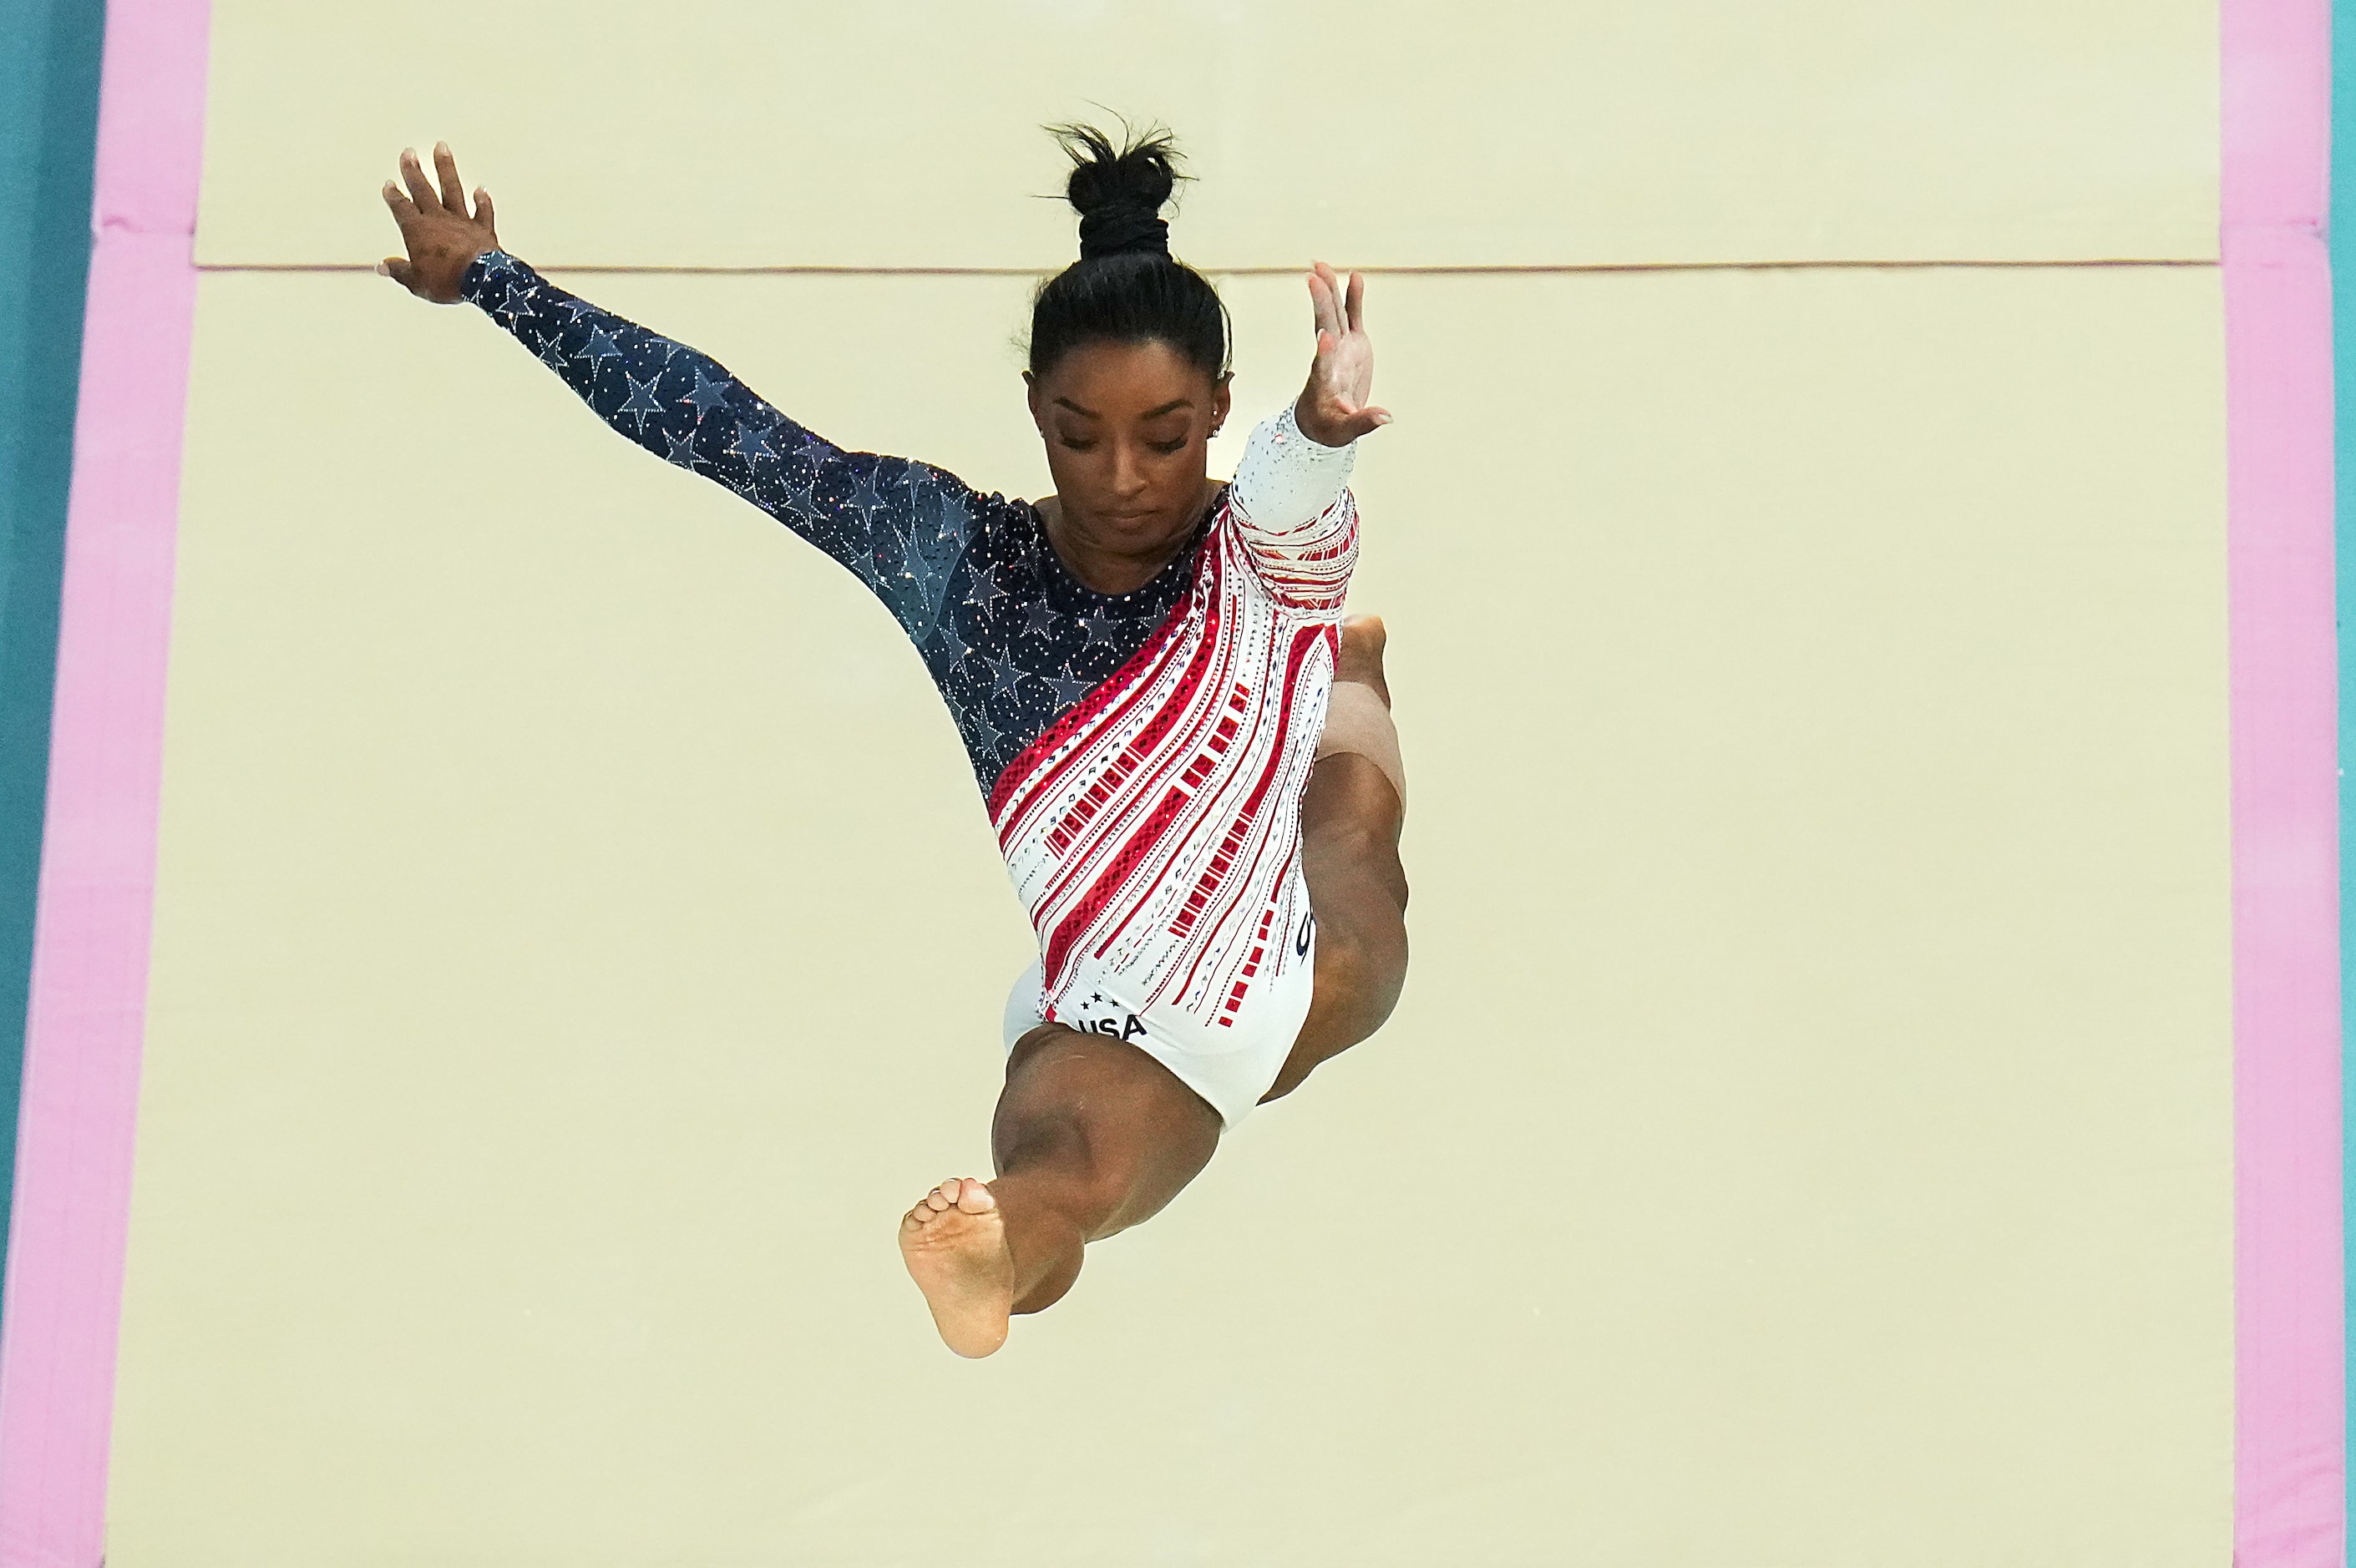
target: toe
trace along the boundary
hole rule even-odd
[[[958,1206],[962,1212],[970,1213],[987,1212],[995,1208],[995,1197],[984,1183],[979,1180],[968,1179],[963,1183],[963,1190]]]

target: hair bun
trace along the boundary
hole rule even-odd
[[[1091,126],[1074,124],[1049,128],[1075,164],[1066,187],[1067,198],[1079,215],[1079,246],[1082,260],[1129,252],[1169,254],[1168,226],[1159,216],[1180,177],[1173,139],[1167,130],[1153,130],[1134,137],[1126,147],[1117,148],[1105,133]]]
[[[1083,215],[1079,226],[1079,248],[1082,260],[1131,251],[1169,254],[1168,224],[1153,213],[1139,207],[1107,207]]]

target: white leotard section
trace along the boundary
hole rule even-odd
[[[992,815],[1012,879],[1038,934],[1042,958],[1018,981],[1006,1009],[1007,1046],[1044,1021],[1122,1039],[1152,1055],[1215,1108],[1228,1125],[1247,1115],[1279,1072],[1308,1012],[1313,985],[1314,924],[1300,865],[1300,812],[1338,655],[1338,620],[1356,552],[1355,505],[1345,486],[1353,449],[1323,447],[1301,434],[1290,407],[1256,427],[1199,560],[1189,597],[1142,651],[1018,758],[993,794]]]

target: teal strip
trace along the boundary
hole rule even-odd
[[[37,886],[42,836],[63,548],[91,238],[91,189],[104,9],[102,0],[0,0],[0,1257],[5,1255],[14,1172]]]

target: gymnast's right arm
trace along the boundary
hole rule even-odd
[[[766,510],[857,573],[890,603],[898,585],[884,569],[901,565],[894,516],[917,490],[963,492],[948,475],[902,460],[841,452],[776,411],[712,358],[568,293],[498,247],[489,195],[478,189],[470,217],[451,152],[443,144],[434,150],[439,189],[410,151],[401,165],[407,190],[389,181],[384,191],[410,254],[387,258],[379,270],[421,297],[438,303],[473,302],[502,325],[566,382],[605,421],[658,456],[712,478]],[[919,486],[899,483],[921,475]]]

